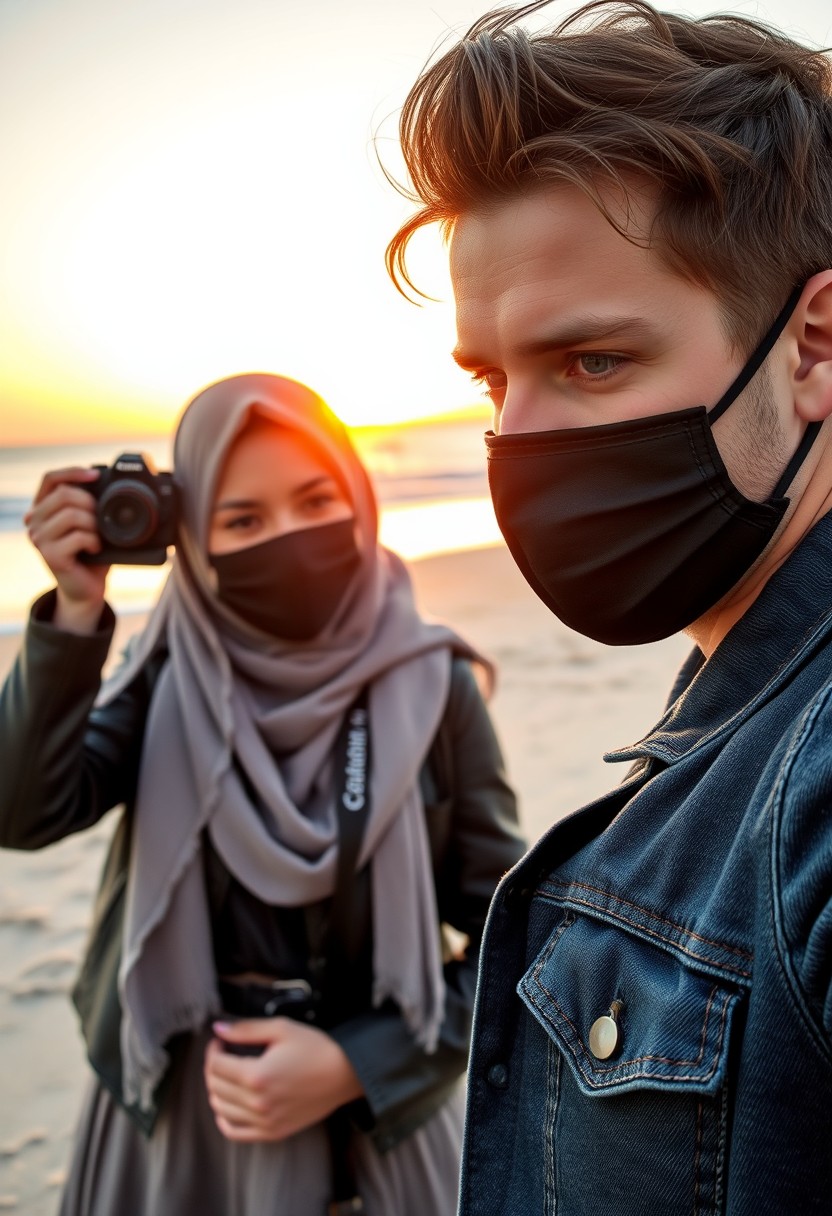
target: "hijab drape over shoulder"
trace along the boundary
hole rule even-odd
[[[233,876],[268,905],[302,906],[332,895],[338,842],[332,749],[343,716],[361,689],[368,685],[373,756],[371,809],[358,865],[372,861],[375,1002],[396,1001],[418,1041],[429,1050],[435,1047],[444,999],[435,894],[418,777],[446,704],[453,651],[479,657],[447,627],[423,621],[417,612],[403,562],[377,544],[377,507],[370,481],[342,426],[315,394],[298,382],[262,373],[221,380],[193,398],[181,418],[173,460],[182,520],[171,574],[146,628],[120,671],[102,690],[101,701],[112,700],[154,652],[163,648],[169,655],[154,690],[146,726],[136,803],[120,985],[125,1099],[146,1106],[169,1061],[164,1046],[173,1034],[200,1026],[220,1011],[200,848],[204,830]],[[349,495],[358,527],[361,564],[334,616],[314,640],[301,643],[272,638],[240,620],[217,600],[207,550],[211,513],[222,466],[232,444],[254,414],[306,435]]]

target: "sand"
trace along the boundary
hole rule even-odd
[[[557,819],[610,789],[624,775],[620,767],[603,764],[601,753],[639,738],[659,716],[674,674],[689,645],[681,636],[647,647],[611,649],[581,638],[558,623],[531,593],[502,547],[425,559],[411,564],[421,609],[452,624],[497,662],[499,675],[492,708],[529,842],[537,838]],[[112,822],[109,818],[95,829],[34,855],[0,851],[0,1209],[30,1216],[51,1216],[55,1213],[87,1067],[68,994],[83,948],[88,918]],[[17,637],[0,636],[0,675],[5,675],[17,649]],[[142,624],[141,616],[122,619],[114,648]]]

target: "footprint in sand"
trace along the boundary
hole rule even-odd
[[[77,973],[80,958],[75,951],[63,950],[42,956],[23,967],[7,988],[14,1000],[25,1000],[44,996],[63,995],[68,991]]]

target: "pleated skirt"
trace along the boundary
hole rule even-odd
[[[202,1069],[205,1039],[195,1035],[180,1058],[152,1137],[147,1139],[95,1079],[89,1088],[81,1114],[72,1161],[58,1216],[324,1216],[332,1194],[329,1139],[323,1126],[315,1126],[280,1142],[241,1144],[226,1140],[217,1129],[207,1098]],[[355,1130],[353,1147],[358,1185],[368,1216],[449,1216],[456,1212],[464,1104],[462,1086],[429,1121],[388,1153],[380,1154],[366,1136]]]

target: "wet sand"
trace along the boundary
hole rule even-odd
[[[681,636],[647,647],[610,649],[582,638],[558,623],[531,593],[502,547],[425,559],[411,565],[422,610],[451,623],[498,663],[498,687],[491,707],[520,802],[521,817],[530,842],[556,820],[611,788],[624,775],[620,767],[603,764],[603,751],[638,739],[658,718],[675,672],[689,646]],[[110,816],[95,829],[34,855],[0,851],[0,1210],[34,1216],[54,1216],[87,1070],[73,1012],[67,995],[82,954],[87,923],[112,822]],[[17,637],[0,636],[0,675],[5,675],[17,649]],[[143,621],[137,616],[122,619],[113,652]]]

